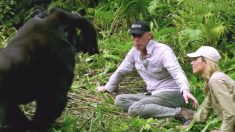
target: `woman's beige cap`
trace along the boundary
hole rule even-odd
[[[187,56],[193,58],[202,56],[207,58],[215,62],[218,62],[221,57],[219,53],[215,48],[208,46],[202,46],[195,52],[187,54]]]

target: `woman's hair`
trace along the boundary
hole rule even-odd
[[[215,72],[220,70],[218,64],[215,62],[207,58],[203,57],[201,57],[203,62],[205,62],[206,65],[203,75],[202,74],[203,78],[207,81],[206,82],[204,89],[204,93],[205,92],[207,93],[209,89],[208,88],[208,84],[207,84],[209,80],[210,79],[212,74]]]

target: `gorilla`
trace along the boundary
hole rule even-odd
[[[18,132],[33,131],[43,132],[48,130],[53,122],[62,114],[67,102],[67,94],[72,83],[74,75],[75,58],[76,52],[83,52],[91,55],[99,52],[97,44],[97,37],[95,29],[90,21],[75,13],[71,13],[62,9],[54,8],[43,18],[33,18],[28,21],[18,30],[16,34],[9,42],[6,48],[0,49],[0,131]],[[36,101],[36,111],[32,118],[33,119],[28,119],[18,106],[21,104],[26,104],[32,101]],[[80,30],[79,34],[76,32]]]

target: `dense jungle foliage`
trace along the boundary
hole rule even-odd
[[[53,126],[50,132],[78,132],[76,131],[86,132],[145,132],[149,131],[156,132],[182,132],[186,131],[195,132],[206,132],[220,127],[220,122],[213,113],[206,123],[191,124],[188,128],[184,129],[180,128],[180,122],[172,118],[166,119],[144,119],[136,117],[130,117],[113,105],[113,100],[116,95],[122,93],[136,93],[144,90],[145,85],[136,72],[128,74],[123,80],[118,91],[112,94],[104,93],[99,94],[95,92],[95,88],[106,83],[109,77],[115,70],[132,46],[129,33],[128,34],[129,26],[134,20],[145,20],[150,22],[154,37],[158,41],[169,45],[174,50],[176,55],[190,82],[191,87],[191,91],[202,104],[205,95],[202,91],[203,85],[202,79],[192,74],[190,60],[187,59],[186,54],[195,50],[203,45],[209,45],[218,49],[222,57],[220,64],[221,70],[230,76],[235,79],[235,0],[50,0],[0,0],[0,47],[4,48],[9,40],[15,33],[20,26],[34,14],[36,9],[46,10],[55,7],[61,7],[74,12],[78,12],[93,22],[94,26],[96,27],[99,40],[100,55],[89,56],[86,54],[78,54],[76,57],[77,61],[74,81],[69,96],[69,102],[63,114]],[[21,107],[29,116],[34,112],[34,102],[29,105]],[[187,107],[192,108],[191,103]]]

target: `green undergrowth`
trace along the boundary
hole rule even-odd
[[[203,1],[193,0],[100,0],[96,7],[91,7],[86,4],[94,0],[53,0],[49,7],[57,6],[65,8],[75,12],[85,11],[85,17],[92,21],[97,31],[99,39],[99,44],[100,54],[91,56],[84,54],[77,54],[76,59],[75,77],[69,95],[69,101],[62,115],[51,128],[50,132],[148,132],[205,132],[219,128],[220,122],[213,113],[205,123],[192,123],[188,128],[184,129],[180,128],[181,123],[173,118],[161,119],[144,119],[136,117],[130,117],[124,112],[114,106],[113,101],[116,95],[124,93],[136,93],[145,91],[145,85],[138,75],[135,71],[124,77],[119,89],[112,94],[106,93],[95,93],[96,86],[104,85],[126,55],[132,45],[128,31],[129,25],[135,20],[145,20],[149,21],[153,32],[154,38],[160,42],[167,44],[173,49],[179,61],[189,80],[191,92],[199,101],[201,105],[205,96],[202,90],[204,84],[202,79],[192,74],[190,61],[185,57],[186,53],[193,52],[202,45],[207,45],[212,46],[218,49],[222,57],[220,64],[221,70],[230,76],[235,80],[235,39],[234,35],[235,15],[234,8],[235,2],[232,0],[205,0]],[[20,18],[26,17],[30,14],[31,10],[27,9],[28,0],[17,1],[11,0],[0,1],[0,39],[0,48],[5,47],[10,39],[16,31],[13,25],[17,24]],[[30,118],[34,112],[35,102],[21,107]],[[192,108],[192,102],[186,106]]]

